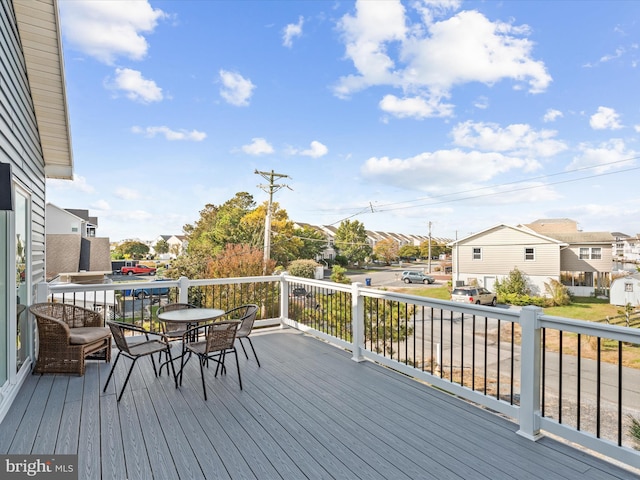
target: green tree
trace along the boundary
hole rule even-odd
[[[335,246],[339,251],[341,255],[347,258],[348,262],[352,264],[357,262],[361,262],[367,257],[372,255],[372,247],[366,242],[367,236],[365,228],[363,224],[355,219],[355,221],[345,220],[339,226],[336,232],[335,239]]]
[[[212,204],[207,204],[204,209],[200,211],[200,217],[195,224],[187,224],[182,228],[188,240],[188,253],[199,255],[207,254],[214,255],[225,248],[227,244],[246,243],[252,245],[256,244],[246,240],[252,236],[250,232],[246,232],[241,222],[242,218],[255,209],[255,203],[252,196],[246,192],[240,192],[219,207]]]
[[[320,256],[327,245],[328,241],[325,235],[312,227],[305,225],[301,228],[295,230],[295,235],[301,240],[302,244],[298,252],[298,258],[303,259],[315,259]]]
[[[143,259],[149,252],[149,247],[145,244],[141,242],[137,241],[125,241],[118,245],[115,250],[115,253],[121,257],[119,258]]]
[[[373,250],[373,252],[377,258],[384,261],[388,265],[390,265],[392,261],[397,259],[399,256],[399,251],[400,249],[397,241],[387,238],[377,242]]]
[[[450,255],[452,249],[444,243],[435,241],[432,238],[431,245],[431,256],[440,256],[441,254],[445,254]],[[420,246],[420,255],[424,258],[428,258],[429,254],[429,240],[421,243]]]
[[[167,241],[163,239],[161,239],[155,244],[154,249],[157,255],[158,254],[165,254],[169,252],[170,247]]]
[[[421,256],[421,252],[420,247],[413,245],[403,245],[398,252],[399,257],[404,259],[413,258],[418,258]]]

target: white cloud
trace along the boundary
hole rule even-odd
[[[547,88],[552,79],[543,63],[532,58],[533,42],[527,39],[529,27],[500,22],[492,22],[478,11],[464,11],[441,21],[432,21],[434,17],[458,6],[458,2],[423,3],[419,8],[424,23],[412,25],[400,1],[372,2],[360,0],[356,3],[356,14],[342,17],[339,27],[343,34],[347,57],[352,61],[357,73],[340,78],[333,91],[338,97],[345,98],[356,92],[371,86],[385,86],[402,89],[409,98],[424,98],[423,107],[410,116],[418,117],[433,115],[452,114],[452,105],[436,108],[443,100],[449,98],[453,87],[467,83],[480,82],[490,86],[504,79],[511,79],[519,86],[526,83],[530,93],[539,93]],[[406,113],[408,107],[395,102],[396,111]],[[389,107],[389,98],[380,105]],[[424,105],[432,106],[430,111]]]
[[[543,117],[543,121],[546,123],[551,122],[553,122],[559,118],[563,117],[563,113],[560,111],[556,109],[548,109],[545,113]]]
[[[62,32],[69,44],[75,48],[107,64],[112,64],[117,56],[122,56],[135,60],[141,60],[146,56],[148,49],[148,44],[143,34],[153,32],[159,20],[168,16],[161,10],[152,8],[148,1],[132,0],[122,0],[115,2],[110,0],[73,1],[61,0],[60,5]]]
[[[115,193],[116,197],[126,200],[137,200],[141,198],[141,193],[136,190],[124,187],[117,187],[114,193]]]
[[[91,204],[91,208],[103,212],[107,211],[111,209],[110,205],[106,200],[102,199],[99,200]]]
[[[419,119],[430,117],[442,117],[451,116],[453,112],[453,105],[430,101],[422,97],[406,97],[401,99],[393,95],[389,94],[384,96],[379,105],[380,109],[399,118],[413,117]]]
[[[299,151],[300,155],[307,156],[314,158],[318,158],[323,156],[328,153],[328,149],[325,145],[320,142],[313,140],[310,145],[310,148],[300,152]]]
[[[252,144],[243,145],[241,148],[245,153],[258,156],[259,155],[269,154],[274,152],[273,147],[263,138],[255,137],[257,138],[252,138]]]
[[[597,112],[590,117],[590,125],[593,129],[598,130],[608,129],[609,130],[613,130],[623,128],[619,121],[619,116],[614,109],[607,107],[600,106]]]
[[[187,141],[202,141],[207,137],[206,133],[195,130],[189,131],[182,129],[175,131],[166,126],[152,126],[144,128],[135,126],[131,129],[133,133],[142,134],[149,138],[152,138],[159,134],[164,136],[167,140],[172,141],[182,140]]]
[[[127,68],[117,68],[115,72],[116,76],[114,81],[109,84],[110,88],[125,91],[126,97],[134,101],[138,101],[142,103],[148,103],[161,101],[163,97],[162,89],[156,85],[154,81],[143,78],[141,72]]]
[[[494,123],[488,123],[467,121],[457,125],[451,130],[455,145],[486,151],[508,152],[512,155],[534,157],[551,157],[567,149],[567,145],[563,142],[555,139],[557,132],[553,130],[536,130],[525,124],[510,124],[505,129]]]
[[[283,45],[286,47],[291,48],[293,44],[293,38],[300,37],[302,34],[302,29],[304,21],[303,17],[300,16],[297,24],[288,24],[283,30]]]
[[[590,167],[594,167],[594,172],[598,174],[634,165],[633,158],[637,156],[638,152],[628,149],[622,139],[612,139],[595,146],[588,143],[583,143],[579,145],[580,155],[574,157],[567,169],[570,170]]]
[[[640,124],[634,126],[634,130],[639,133],[640,133]]]
[[[86,178],[73,173],[73,180],[47,179],[46,183],[48,188],[50,188],[61,191],[66,190],[78,191],[84,193],[94,193],[95,189],[93,186],[88,184]]]
[[[364,177],[381,183],[404,188],[411,188],[425,191],[435,186],[447,188],[453,185],[457,189],[463,190],[465,184],[474,184],[488,181],[498,175],[514,169],[520,169],[527,168],[527,162],[520,158],[509,156],[496,152],[467,152],[457,149],[426,152],[406,159],[383,157],[373,157],[367,160],[360,169]]]
[[[220,70],[219,75],[223,86],[220,90],[220,95],[229,103],[236,106],[248,106],[250,97],[252,96],[255,85],[248,79],[246,79],[237,73],[224,70]]]

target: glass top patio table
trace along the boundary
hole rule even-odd
[[[177,322],[183,322],[189,324],[196,324],[217,318],[225,313],[225,311],[221,309],[205,308],[188,308],[186,309],[172,310],[163,312],[158,315],[158,319],[162,321]]]

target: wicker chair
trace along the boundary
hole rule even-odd
[[[236,333],[236,337],[239,341],[246,358],[249,358],[246,350],[242,341],[243,338],[248,340],[259,368],[261,366],[254,347],[249,336],[251,334],[258,310],[258,306],[254,304],[247,304],[232,309],[226,312],[220,319],[227,320],[240,320],[241,324]]]
[[[179,384],[182,385],[182,377],[186,362],[185,357],[188,361],[188,354],[192,353],[198,356],[205,402],[207,398],[205,382],[204,367],[210,359],[217,363],[215,374],[217,376],[219,369],[222,368],[222,373],[226,373],[224,362],[227,353],[233,352],[235,356],[237,370],[240,388],[242,391],[242,384],[238,359],[237,352],[234,345],[235,344],[236,332],[240,324],[239,320],[230,320],[226,321],[218,321],[194,327],[186,331],[183,337],[183,346],[181,367],[179,375]]]
[[[111,334],[109,329],[104,326],[103,318],[100,313],[74,305],[59,303],[38,303],[29,307],[29,311],[34,315],[37,321],[39,343],[37,360],[33,373],[63,373],[76,374],[82,376],[85,372],[85,359],[89,356],[110,362],[111,356]]]

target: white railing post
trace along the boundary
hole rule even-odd
[[[542,312],[541,308],[533,306],[524,306],[521,311],[520,317],[521,333],[521,366],[520,393],[519,426],[518,434],[533,441],[541,439],[540,428],[541,366],[541,331],[538,318]]]
[[[35,287],[35,303],[43,303],[47,302],[49,293],[49,288],[47,283],[43,281],[36,284]]]
[[[287,280],[287,275],[284,271],[280,275],[280,317],[281,329],[286,327],[285,321],[288,317],[289,305],[289,284]]]
[[[364,298],[360,293],[361,283],[356,282],[352,284],[352,341],[353,345],[352,354],[352,360],[359,362],[365,361],[361,349],[364,342]]]
[[[189,280],[187,277],[181,276],[178,280],[179,284],[178,285],[178,303],[188,303],[188,298]]]

